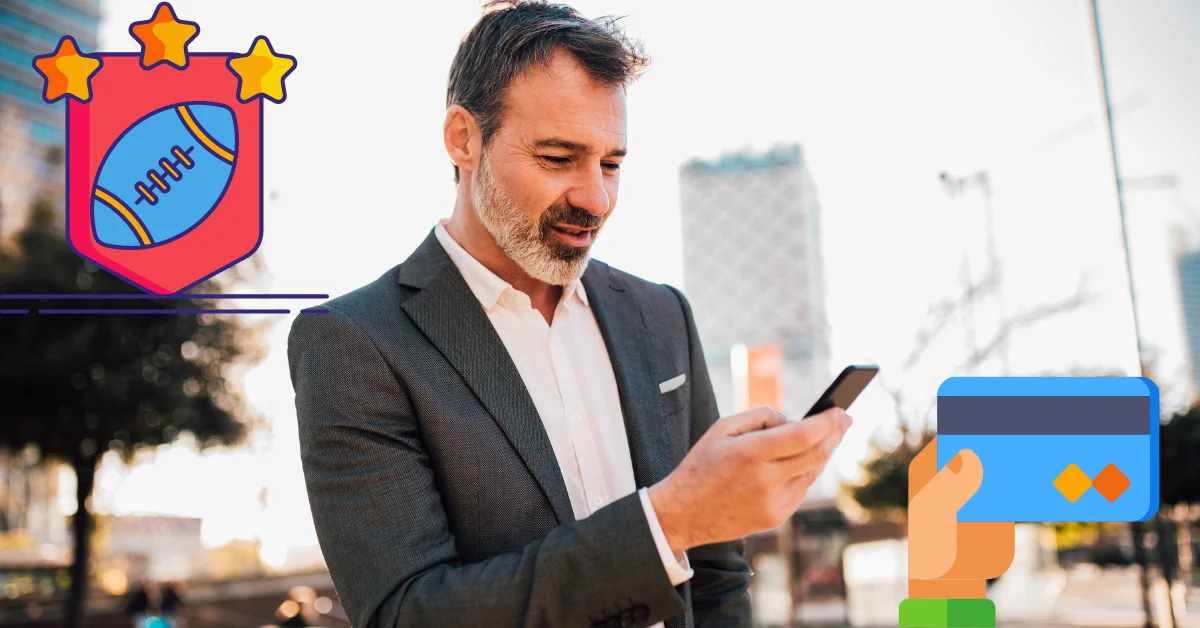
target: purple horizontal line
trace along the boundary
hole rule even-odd
[[[38,314],[196,314],[211,313],[216,314],[221,313],[264,314],[287,314],[291,311],[287,309],[39,309]]]
[[[30,310],[26,309],[0,309],[0,314],[28,314]]]
[[[69,294],[0,294],[0,299],[155,299],[189,299],[212,298],[235,299],[325,299],[329,298],[329,294],[189,294],[185,293],[161,294],[136,293],[132,294],[82,294],[73,293]]]

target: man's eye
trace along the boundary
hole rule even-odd
[[[570,162],[570,158],[566,157],[558,156],[542,155],[540,158],[548,162],[559,165],[564,165]]]
[[[616,171],[620,169],[620,164],[616,163],[603,163],[602,166],[607,169],[611,171]]]

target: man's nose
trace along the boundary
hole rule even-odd
[[[605,184],[605,177],[601,167],[597,166],[595,171],[588,171],[580,174],[575,186],[567,194],[567,200],[569,204],[597,216],[602,216],[610,210],[610,196]]]

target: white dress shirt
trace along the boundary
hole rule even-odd
[[[618,390],[606,346],[580,279],[566,285],[549,325],[527,296],[486,268],[449,235],[443,217],[434,228],[436,236],[480,303],[509,353],[532,398],[552,446],[567,489],[575,518],[581,520],[608,504],[637,490],[661,560],[673,586],[688,580],[693,574],[685,552],[677,559],[671,551],[645,489],[636,486]]]

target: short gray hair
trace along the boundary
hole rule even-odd
[[[499,0],[484,4],[485,13],[461,42],[451,66],[448,83],[446,106],[461,105],[474,116],[480,128],[482,144],[486,147],[499,127],[504,108],[503,97],[513,79],[536,63],[548,67],[554,52],[560,49],[570,53],[592,80],[608,85],[626,86],[641,75],[650,62],[640,43],[627,37],[617,25],[618,17],[585,18],[569,6],[529,0]],[[459,182],[459,171],[454,165],[454,182]]]

